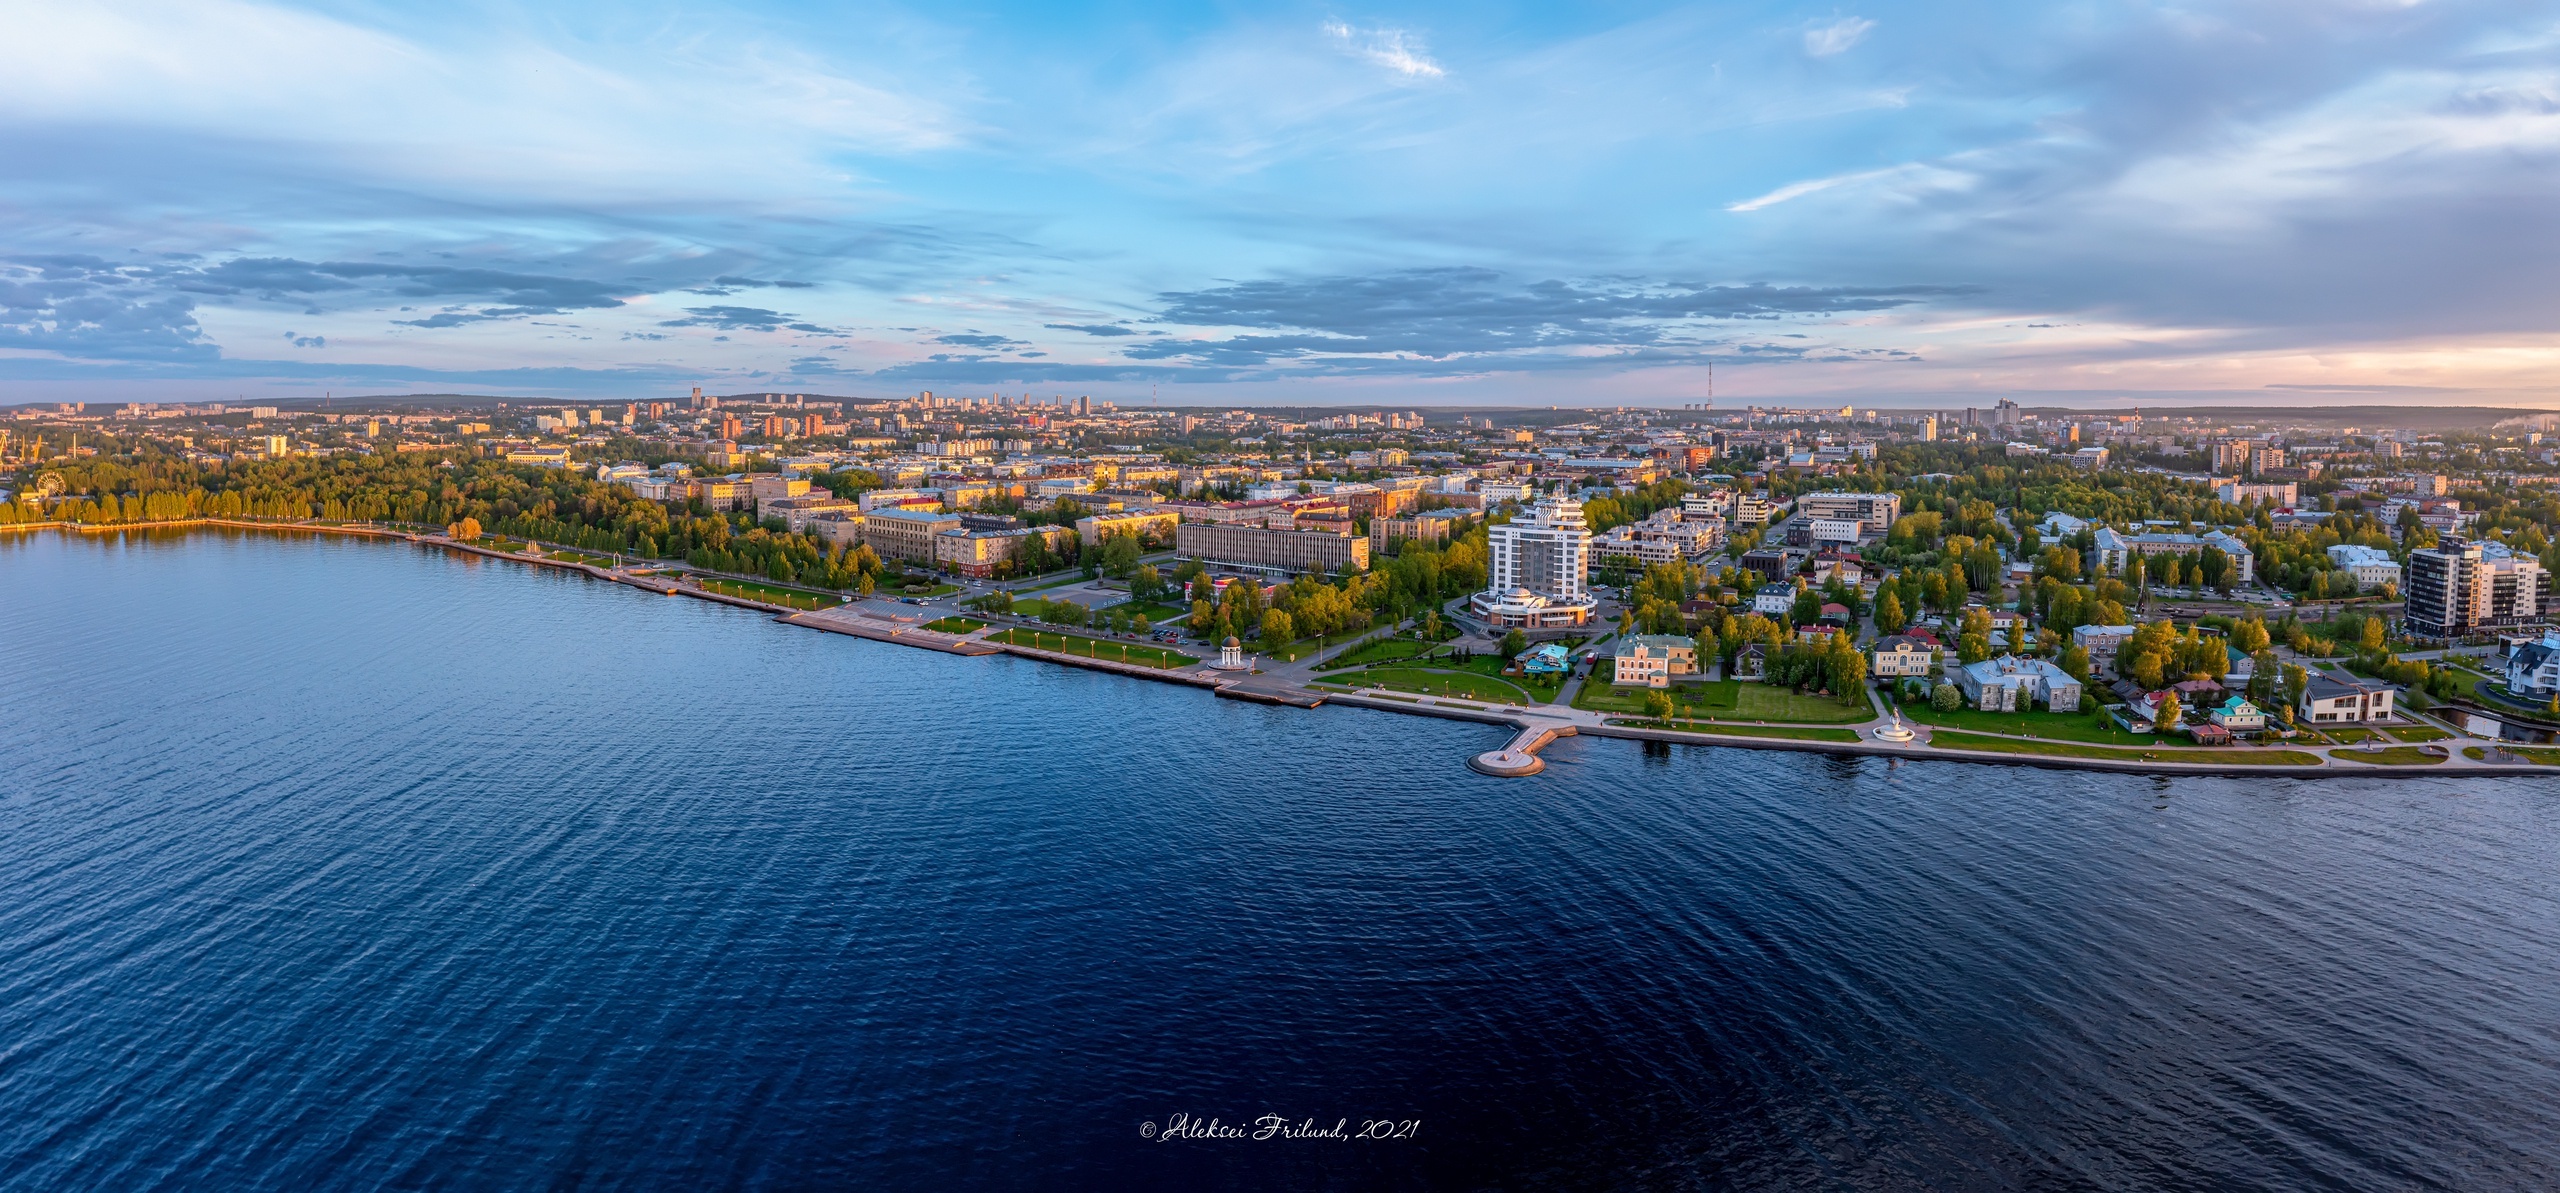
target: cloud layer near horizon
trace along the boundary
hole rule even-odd
[[[703,385],[892,393],[923,386],[1073,386],[1105,396],[1180,385],[1210,401],[1630,401],[1700,397],[1709,361],[1725,395],[1934,401],[1959,395],[2370,392],[2540,402],[2560,379],[2560,15],[2528,4],[1919,7],[1418,8],[1385,13],[1278,6],[1095,19],[1047,6],[473,6],[413,13],[235,0],[0,3],[14,35],[0,55],[0,402],[116,384],[161,393],[467,383],[586,394]]]

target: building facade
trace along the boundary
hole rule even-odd
[[[1698,669],[1695,644],[1692,640],[1674,635],[1627,635],[1618,640],[1613,658],[1613,685],[1666,688],[1674,677],[1696,673]]]
[[[935,535],[960,527],[959,515],[882,506],[862,513],[862,541],[882,558],[927,563],[936,561]]]
[[[1598,604],[1585,589],[1591,539],[1579,502],[1568,496],[1543,498],[1527,515],[1488,530],[1489,584],[1470,600],[1474,612],[1496,626],[1547,629],[1586,625]]]
[[[1367,570],[1371,558],[1368,538],[1308,530],[1275,530],[1241,525],[1185,524],[1175,528],[1176,550],[1181,556],[1227,570],[1260,575],[1285,576]]]

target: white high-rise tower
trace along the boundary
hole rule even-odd
[[[1542,498],[1526,516],[1488,530],[1488,588],[1471,599],[1472,610],[1498,627],[1563,628],[1586,625],[1597,605],[1585,588],[1590,536],[1580,503],[1567,495]]]

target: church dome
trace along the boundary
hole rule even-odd
[[[1231,649],[1240,648],[1241,643],[1237,637],[1231,635],[1224,640],[1223,646]]]

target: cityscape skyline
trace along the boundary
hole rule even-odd
[[[279,399],[400,390],[610,398],[681,391],[1055,393],[1171,405],[1660,405],[1704,401],[1712,362],[1719,406],[2189,405],[2198,403],[2547,405],[2555,375],[2548,205],[2560,120],[2560,33],[2529,7],[1991,11],[1959,21],[1911,5],[1699,7],[1117,10],[669,5],[648,10],[480,6],[430,13],[234,2],[21,7],[0,58],[0,130],[18,167],[0,185],[0,402]]]

